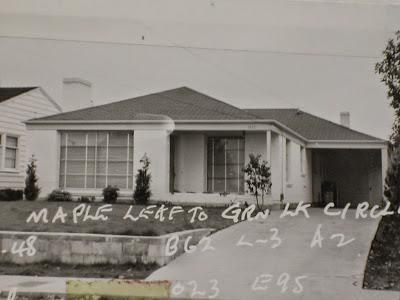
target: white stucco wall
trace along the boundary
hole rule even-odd
[[[44,198],[53,190],[58,188],[59,174],[59,144],[60,134],[55,130],[31,130],[29,133],[29,140],[31,147],[31,151],[37,160],[37,174],[39,179],[38,183],[41,189],[39,197]]]
[[[245,135],[245,163],[249,163],[249,154],[261,154],[262,161],[263,160],[267,160],[267,151],[266,136],[266,132],[246,132]]]
[[[290,168],[290,176],[288,177],[288,181],[286,181],[286,175],[284,178],[284,190],[285,202],[296,203],[301,201],[306,202],[312,202],[312,179],[311,156],[311,151],[306,149],[306,153],[303,158],[304,160],[304,167],[302,173],[301,162],[301,157],[300,145],[292,141],[290,141],[288,149]]]
[[[151,163],[150,170],[152,176],[150,186],[151,184],[152,199],[157,200],[164,200],[169,192],[169,152],[170,154],[169,134],[167,130],[134,130],[134,177],[137,173],[137,169],[141,167],[140,161],[145,153],[149,158]]]
[[[179,192],[196,192],[201,193],[207,191],[206,178],[207,164],[206,157],[206,138],[204,133],[198,133],[195,132],[191,133],[179,133],[175,138],[175,189]]]

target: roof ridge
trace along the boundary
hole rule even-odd
[[[243,109],[239,107],[238,107],[226,102],[215,98],[202,92],[200,92],[191,88],[185,86],[184,88],[188,89],[199,94],[209,98],[213,100],[236,109],[243,112],[248,113]]]
[[[160,91],[160,96],[180,103],[188,104],[186,105],[197,107],[211,112],[216,111],[218,111],[218,113],[232,117],[237,117],[232,114],[219,110],[213,110],[203,106],[194,104],[195,103],[189,103],[182,100],[173,98],[165,95],[166,94],[161,94],[162,92],[161,93]],[[184,88],[199,94],[213,100],[225,105],[227,105],[231,107],[236,109],[241,112],[246,112],[244,113],[248,114],[247,112],[235,106],[225,102],[217,99],[205,94],[192,89],[187,87],[182,87]],[[173,90],[178,90],[176,89],[175,89]]]

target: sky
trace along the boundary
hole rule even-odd
[[[0,86],[41,86],[57,101],[62,102],[62,77],[80,77],[93,82],[93,100],[96,105],[182,86],[187,86],[237,106],[250,108],[261,107],[296,107],[338,123],[340,111],[349,111],[351,115],[351,127],[381,138],[387,138],[390,133],[393,115],[386,96],[386,89],[374,71],[374,64],[382,58],[381,53],[387,41],[400,27],[400,0],[309,0],[84,0],[0,0]]]

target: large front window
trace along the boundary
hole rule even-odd
[[[116,186],[122,189],[132,189],[133,183],[133,133],[124,131],[96,132],[70,132],[61,132],[60,167],[60,175],[59,182],[60,188],[78,188],[99,189],[109,185]]]
[[[233,193],[244,193],[244,174],[243,170],[244,162],[244,139],[241,137],[208,137],[208,144],[207,167],[207,188],[208,192]]]

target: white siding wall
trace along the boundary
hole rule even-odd
[[[31,133],[27,131],[24,122],[30,119],[58,113],[59,111],[38,88],[29,92],[8,100],[4,102],[0,103],[0,132],[16,135],[19,137],[19,149],[17,159],[18,166],[16,172],[5,172],[0,170],[0,188],[24,188],[25,169],[31,155],[30,139],[29,136]],[[38,167],[42,162],[38,161]]]

